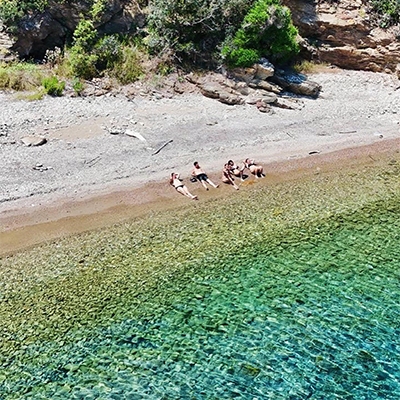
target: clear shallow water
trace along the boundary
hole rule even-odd
[[[131,318],[92,330],[74,332],[64,346],[62,336],[59,340],[26,345],[0,372],[0,392],[5,398],[60,399],[241,399],[400,399],[400,212],[396,206],[392,211],[372,209],[341,219],[331,220],[309,232],[299,227],[277,245],[261,242],[225,259],[209,259],[195,266],[197,272],[172,278],[159,289],[164,295],[154,300],[149,296],[143,304],[143,312],[140,318]]]

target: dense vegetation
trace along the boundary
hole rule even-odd
[[[82,88],[82,79],[89,79],[99,76],[109,76],[124,84],[137,80],[150,69],[152,73],[167,73],[178,64],[182,66],[195,64],[207,67],[214,67],[223,63],[231,67],[241,67],[251,65],[262,57],[266,57],[277,64],[290,62],[298,52],[297,31],[292,22],[290,11],[278,0],[145,0],[139,2],[142,8],[146,7],[147,24],[144,28],[135,30],[131,35],[100,35],[98,29],[109,2],[108,0],[89,0],[84,3],[86,12],[82,11],[81,18],[74,32],[69,37],[65,48],[54,51],[49,51],[44,60],[54,68],[50,75],[75,79],[74,87],[78,93]],[[50,0],[0,0],[0,18],[12,31],[24,17],[42,12],[50,5]],[[40,86],[44,77],[32,66],[24,69],[20,64],[16,66],[0,66],[0,88],[24,89],[28,86]],[[399,23],[400,0],[369,0],[369,7],[379,25],[389,27]],[[34,71],[35,78],[26,83],[21,83],[23,76],[27,74],[27,69]],[[52,0],[52,3],[61,2],[66,0]]]
[[[39,12],[43,11],[48,4],[48,0],[0,0],[0,18],[4,21],[9,24],[18,20],[22,18],[31,12]]]
[[[297,31],[291,21],[290,11],[277,0],[188,0],[184,2],[177,0],[151,0],[148,5],[147,27],[133,36],[101,36],[96,28],[100,25],[102,16],[107,5],[108,0],[91,0],[87,11],[81,18],[66,47],[56,54],[49,52],[46,58],[57,70],[57,74],[72,78],[90,79],[97,76],[105,75],[116,78],[120,83],[128,83],[138,79],[144,72],[143,62],[149,57],[159,61],[152,64],[156,72],[165,72],[170,70],[169,66],[195,64],[206,66],[214,66],[225,62],[232,66],[250,65],[265,55],[277,62],[288,61],[298,50],[296,42]],[[0,0],[0,17],[10,25],[16,25],[19,19],[29,13],[43,11],[48,4],[46,0],[17,1],[13,0]]]
[[[223,48],[222,53],[226,58],[228,65],[245,67],[253,64],[259,60],[262,56],[266,56],[275,61],[286,60],[298,52],[299,48],[296,39],[298,34],[297,29],[293,26],[289,9],[280,5],[279,1],[275,0],[258,0],[249,11],[245,17],[241,26],[236,32],[232,38],[228,37],[227,42]]]
[[[377,15],[379,19],[379,22],[382,27],[388,27],[400,23],[400,0],[371,0],[372,9]]]

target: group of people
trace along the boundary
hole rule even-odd
[[[263,168],[261,165],[257,165],[254,160],[247,158],[240,166],[235,164],[233,160],[229,160],[224,166],[222,173],[222,182],[226,184],[232,185],[234,189],[239,190],[239,188],[235,182],[235,177],[240,178],[242,182],[247,177],[244,173],[245,169],[248,169],[257,179],[265,176],[263,173]],[[215,188],[220,186],[211,181],[205,172],[200,166],[198,162],[196,161],[193,168],[191,181],[199,181],[207,191],[209,189],[207,184]],[[170,179],[170,183],[178,192],[187,197],[194,200],[199,198],[195,195],[191,194],[187,187],[182,181],[178,173],[171,173]]]

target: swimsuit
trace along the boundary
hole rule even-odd
[[[208,178],[206,174],[202,173],[198,175],[196,175],[196,178],[200,181],[207,181]]]
[[[175,178],[173,181],[172,185],[173,185],[175,189],[176,189],[180,188],[184,186],[179,179]]]

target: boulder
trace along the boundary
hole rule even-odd
[[[283,88],[293,93],[300,95],[314,97],[318,97],[321,89],[321,85],[313,81],[309,80],[305,75],[299,74],[289,74],[285,75],[274,75],[274,82],[281,86]]]
[[[248,95],[250,90],[249,91],[249,86],[244,82],[237,82],[235,85],[235,90],[241,94],[246,96]]]
[[[216,82],[208,82],[201,85],[200,86],[201,93],[205,96],[210,98],[217,99],[221,102],[227,104],[231,105],[242,104],[244,100],[233,90],[227,89],[220,84]]]
[[[256,106],[259,111],[265,113],[271,113],[273,112],[271,106],[269,104],[265,103],[262,101],[257,101]]]
[[[299,110],[303,108],[304,107],[304,103],[298,99],[294,99],[289,97],[278,97],[276,102],[274,102],[274,106],[285,109],[295,110]]]
[[[21,139],[22,143],[26,146],[40,146],[46,143],[47,141],[47,139],[42,137],[36,136],[26,136]]]
[[[239,96],[235,94],[226,92],[221,92],[219,96],[219,101],[225,104],[232,105],[243,104],[243,99]]]
[[[248,83],[254,79],[256,74],[256,69],[253,65],[253,67],[245,68],[235,68],[229,71],[229,76],[234,79],[242,81]]]
[[[260,62],[254,65],[255,70],[256,70],[255,74],[255,78],[261,80],[265,80],[270,77],[274,76],[275,69],[272,63],[270,63],[267,59],[263,58],[261,58]]]
[[[266,91],[271,92],[278,94],[282,92],[282,88],[277,85],[273,83],[262,80],[255,79],[250,82],[249,82],[248,86],[251,88],[257,89],[261,89]]]
[[[222,87],[219,84],[211,82],[207,82],[207,83],[201,85],[200,88],[202,94],[206,97],[217,99],[219,98],[221,91],[223,91]]]

